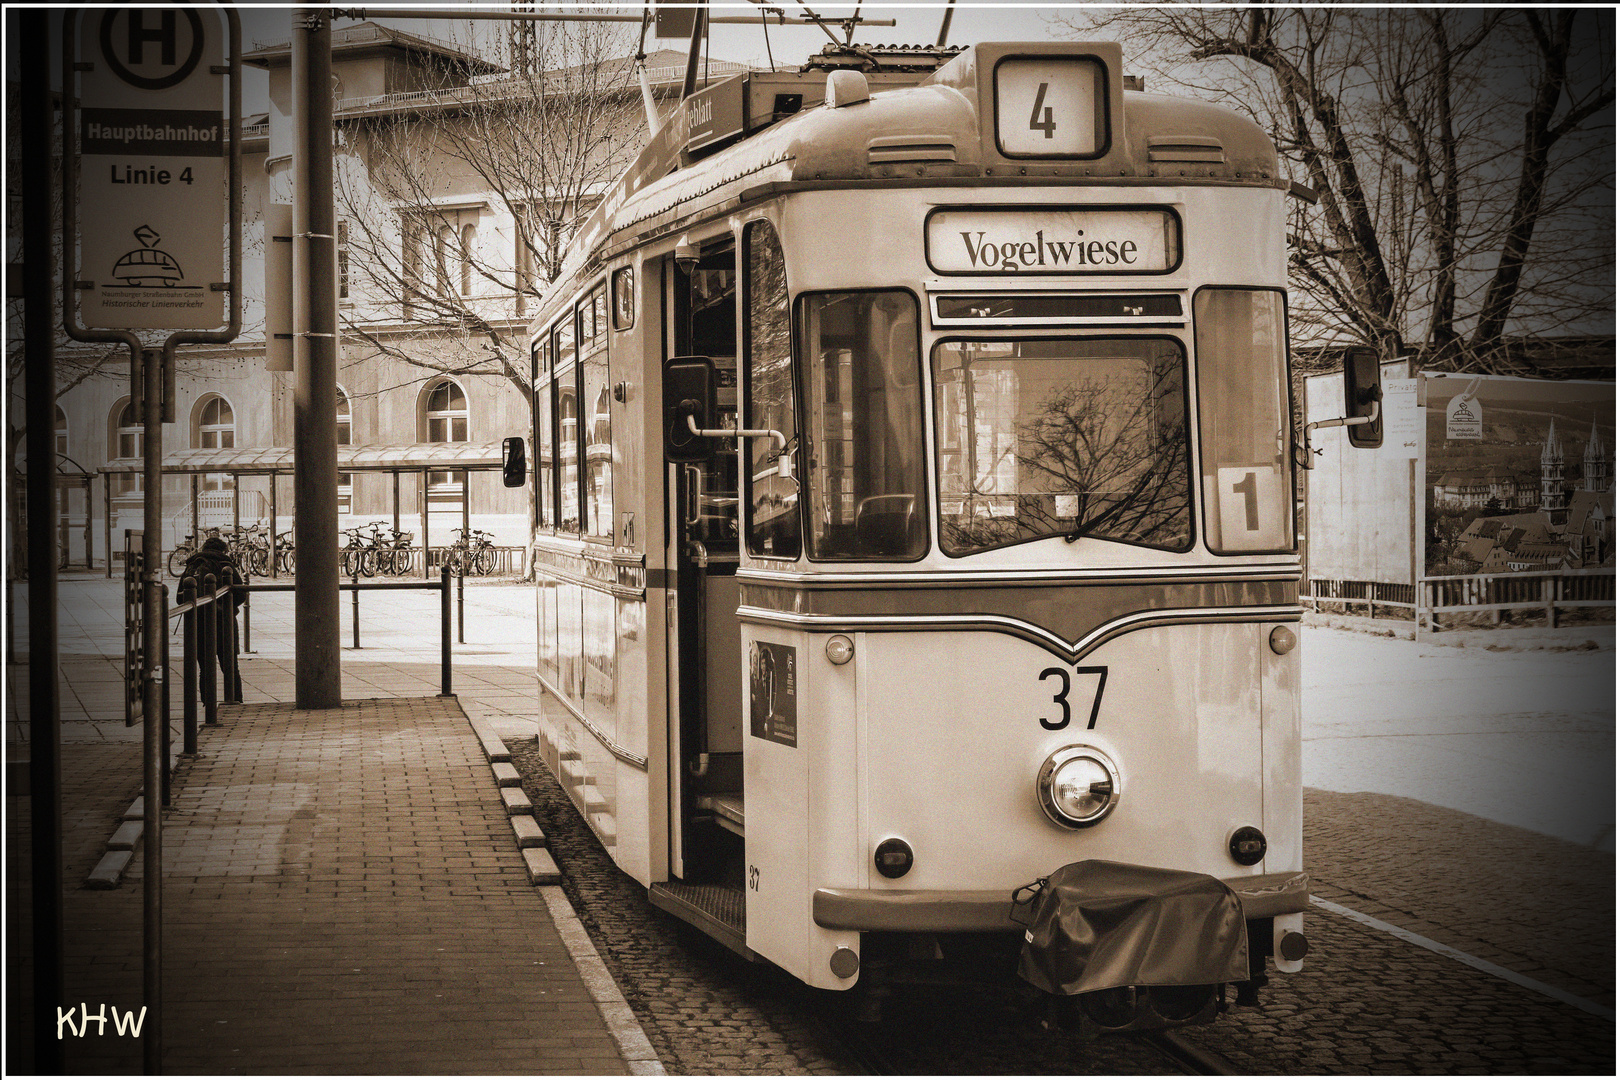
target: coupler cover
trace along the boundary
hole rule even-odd
[[[1073,995],[1123,986],[1170,986],[1242,982],[1250,977],[1245,919],[1239,897],[1221,881],[1205,874],[1089,859],[1068,865],[1014,893],[1011,918],[1027,928],[1017,973],[1034,986],[1054,994]]]

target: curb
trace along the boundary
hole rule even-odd
[[[106,842],[104,853],[82,882],[82,888],[98,890],[117,889],[133,860],[135,851],[144,834],[144,794],[138,794],[120,817],[120,822]],[[173,754],[169,763],[172,778],[186,759],[183,755]]]
[[[547,906],[561,938],[631,1075],[667,1075],[647,1036],[612,977],[560,885],[563,878],[552,857],[547,840],[532,815],[532,805],[519,787],[511,786],[509,773],[515,772],[504,744],[485,720],[468,715],[469,722],[491,766],[491,775],[506,807],[516,843],[523,858],[530,883],[536,886]]]

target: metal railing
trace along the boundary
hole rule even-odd
[[[366,581],[352,579],[338,581],[338,589],[352,593],[352,648],[360,650],[360,592],[432,589],[440,592],[441,696],[452,696],[452,654],[450,630],[452,618],[452,592],[450,584],[452,576],[448,567],[442,567],[438,581],[422,580]],[[258,583],[236,586],[244,594],[243,651],[251,653],[251,598],[254,593],[291,592],[298,587],[292,583]]]
[[[1416,610],[1416,587],[1412,584],[1343,579],[1309,579],[1300,598],[1302,603],[1316,611],[1321,611],[1324,604],[1342,604],[1347,612],[1363,606],[1368,617],[1374,616],[1376,606]]]
[[[1557,627],[1560,610],[1580,608],[1615,607],[1615,570],[1611,568],[1428,577],[1420,582],[1416,615],[1419,627],[1433,629],[1437,613],[1487,613],[1498,624],[1504,611],[1543,609],[1549,627]]]
[[[292,584],[221,584],[208,574],[199,583],[194,576],[181,579],[176,588],[176,602],[171,608],[169,586],[159,584],[163,628],[156,643],[137,624],[126,641],[126,701],[134,700],[147,665],[139,661],[147,647],[154,648],[163,679],[162,716],[153,719],[163,725],[162,803],[170,803],[172,742],[171,709],[172,666],[169,646],[170,620],[178,617],[181,640],[182,751],[186,756],[198,753],[199,707],[203,726],[218,725],[218,704],[242,702],[239,655],[251,651],[251,598],[255,592],[289,592],[297,587]],[[354,647],[359,648],[359,593],[367,590],[430,589],[440,592],[440,642],[441,696],[452,696],[451,574],[447,566],[436,581],[338,582],[339,589],[354,593]],[[239,636],[235,612],[238,596],[243,619]]]

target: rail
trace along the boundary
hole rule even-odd
[[[1343,604],[1347,612],[1352,610],[1352,605],[1364,605],[1368,617],[1374,616],[1376,606],[1416,610],[1416,589],[1413,584],[1344,579],[1309,579],[1300,600],[1314,611],[1321,611],[1324,604]]]
[[[155,719],[163,725],[162,802],[169,805],[171,792],[172,726],[170,722],[172,667],[169,645],[171,619],[178,619],[181,638],[182,752],[190,756],[198,752],[199,708],[203,726],[217,725],[219,703],[241,703],[240,652],[251,652],[251,599],[254,592],[288,592],[297,588],[292,583],[223,584],[206,574],[200,582],[194,577],[183,577],[174,591],[177,602],[171,606],[169,585],[159,584],[163,631],[155,649],[164,687],[162,716]],[[444,566],[437,581],[339,582],[338,589],[354,593],[354,646],[359,647],[359,592],[380,590],[431,589],[440,592],[441,696],[452,696],[451,572]],[[130,655],[141,656],[145,645],[145,631],[136,626],[133,641],[126,641],[126,697],[134,694],[146,665],[129,661]],[[240,594],[243,623],[240,637],[233,609],[220,607]]]
[[[1419,628],[1434,628],[1436,615],[1443,613],[1488,613],[1494,623],[1500,623],[1503,611],[1543,609],[1549,627],[1557,627],[1559,611],[1578,608],[1615,607],[1615,572],[1613,568],[1593,569],[1426,577],[1419,583],[1419,600],[1416,616]]]

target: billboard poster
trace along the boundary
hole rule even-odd
[[[1614,383],[1449,375],[1427,379],[1424,573],[1426,577],[1541,572],[1614,566],[1615,402]]]

